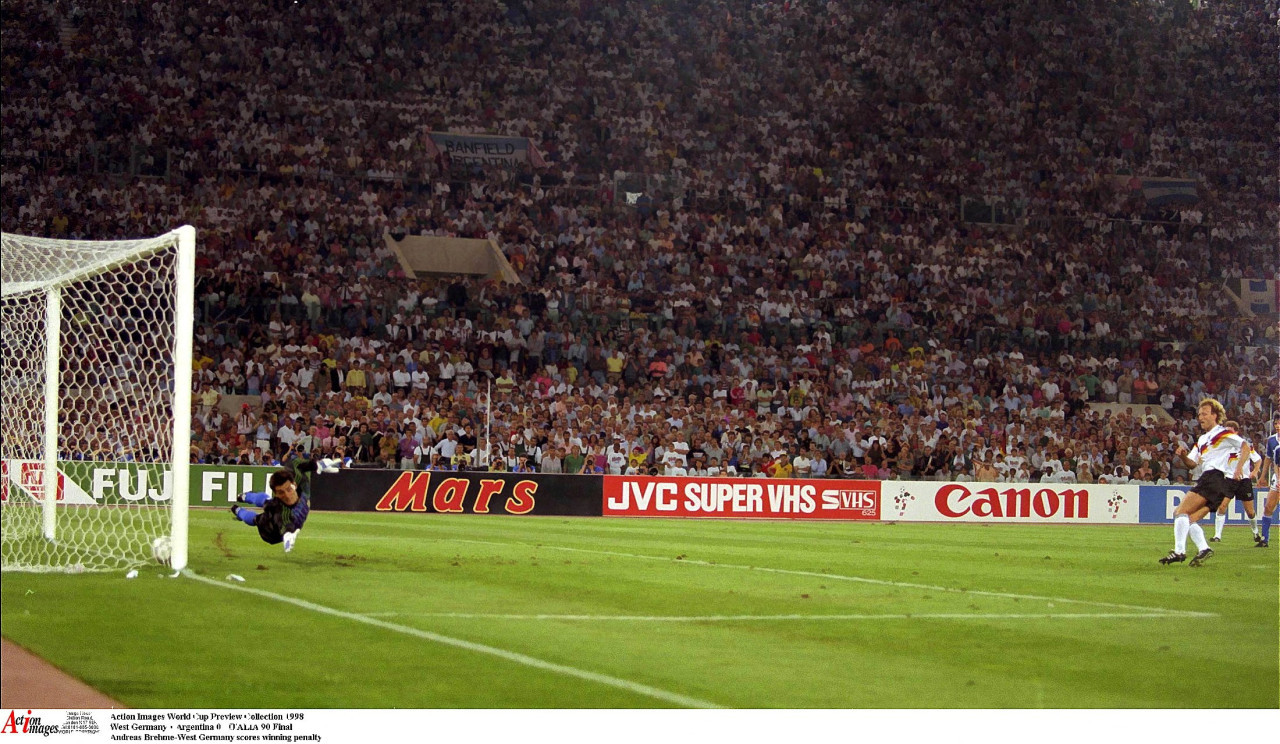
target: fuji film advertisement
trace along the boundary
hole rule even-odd
[[[59,461],[57,500],[70,505],[152,505],[169,501],[172,490],[171,473],[165,465],[125,462]],[[191,505],[224,505],[232,502],[245,491],[265,491],[268,477],[277,468],[258,466],[217,465],[196,465],[189,467],[188,498]],[[43,499],[44,466],[42,462],[31,460],[5,460],[0,463],[0,479],[4,483],[3,497],[20,496],[35,501]]]

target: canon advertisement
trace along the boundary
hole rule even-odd
[[[848,520],[876,520],[880,518],[880,483],[876,481],[853,481],[778,479],[738,479],[726,478],[611,476],[604,479],[604,516],[752,518]]]
[[[884,509],[880,519],[910,521],[1025,523],[1095,523],[1132,524],[1138,521],[1138,487],[1122,485],[928,482],[885,482],[883,488]]]

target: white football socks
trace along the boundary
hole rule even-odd
[[[1226,513],[1217,513],[1214,518],[1215,532],[1215,538],[1221,539],[1223,530],[1226,520]]]
[[[1187,515],[1183,514],[1175,517],[1174,525],[1175,531],[1175,541],[1174,552],[1180,554],[1185,554],[1185,549],[1186,541],[1189,531],[1190,521]]]
[[[1198,523],[1189,523],[1189,532],[1192,539],[1197,548],[1202,551],[1208,549],[1209,545],[1207,541],[1203,530]]]

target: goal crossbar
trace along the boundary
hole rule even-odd
[[[88,277],[104,273],[155,254],[172,244],[173,239],[181,240],[182,228],[165,235],[150,239],[93,242],[96,256],[89,258],[68,249],[68,241],[3,233],[3,242],[15,241],[41,252],[42,277],[29,279],[30,274],[36,273],[31,262],[19,260],[6,260],[0,267],[0,296],[8,297],[75,283]],[[51,264],[54,268],[51,273],[48,268]]]

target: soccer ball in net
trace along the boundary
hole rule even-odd
[[[156,538],[152,542],[152,554],[155,560],[160,564],[164,566],[170,566],[172,554],[172,543],[170,537],[166,536],[161,536]]]

